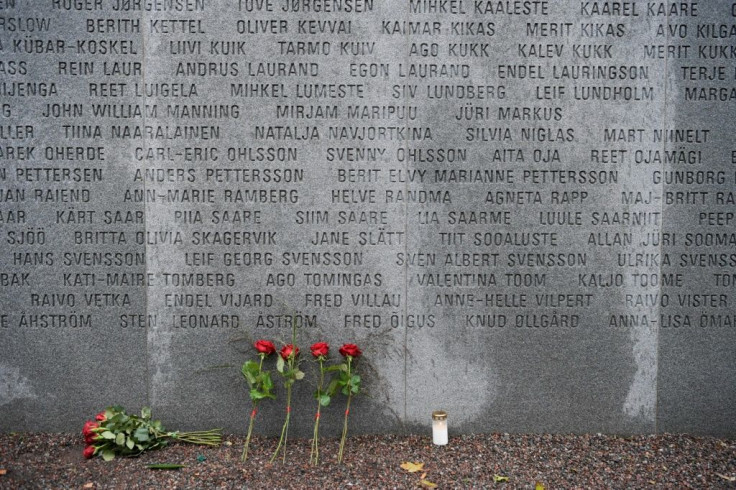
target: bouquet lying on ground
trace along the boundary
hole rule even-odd
[[[140,416],[127,414],[121,406],[113,406],[96,415],[96,421],[88,421],[84,424],[83,433],[87,446],[82,453],[87,460],[99,454],[106,462],[114,459],[116,455],[130,457],[138,456],[145,451],[156,449],[166,446],[170,440],[174,440],[197,444],[216,446],[220,444],[222,439],[221,429],[214,429],[206,431],[188,432],[167,432],[158,420],[152,420],[150,407],[143,407]]]

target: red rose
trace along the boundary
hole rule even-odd
[[[85,447],[83,451],[83,455],[85,459],[90,459],[94,457],[95,451],[95,447],[90,445],[90,446]]]
[[[349,356],[355,358],[361,356],[362,352],[359,347],[355,344],[344,344],[339,350],[340,354],[346,357]]]
[[[327,357],[329,350],[329,345],[325,342],[317,342],[311,346],[311,351],[312,355],[316,358],[323,357]]]
[[[290,344],[288,344],[283,346],[280,352],[281,357],[285,360],[287,360],[291,356],[295,357],[299,355],[299,348]]]
[[[96,420],[101,422],[106,420],[105,411],[101,411],[103,412],[98,413],[95,418]]]
[[[98,423],[91,421],[87,421],[84,425],[82,432],[86,443],[90,444],[97,438],[97,434],[92,430],[99,427]]]
[[[255,349],[260,353],[267,355],[273,354],[276,350],[274,345],[271,341],[265,340],[259,340],[254,343]]]
[[[82,432],[82,433],[85,437],[89,435],[89,434],[93,434],[93,429],[99,428],[99,424],[93,421],[86,421],[84,425]]]

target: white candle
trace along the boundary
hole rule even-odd
[[[448,445],[448,440],[447,413],[444,411],[433,411],[432,416],[433,444],[438,445]]]

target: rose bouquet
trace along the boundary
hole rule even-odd
[[[106,462],[114,459],[116,455],[130,457],[138,456],[145,451],[156,449],[166,446],[171,439],[190,443],[216,446],[220,444],[222,439],[221,429],[214,429],[206,431],[188,432],[166,431],[159,420],[152,420],[151,411],[148,407],[142,408],[140,416],[127,414],[121,406],[113,406],[97,414],[94,421],[87,421],[84,425],[82,432],[87,445],[83,452],[85,458],[90,459],[96,455],[100,455]]]
[[[248,361],[243,365],[241,371],[247,382],[250,388],[249,394],[252,404],[252,408],[246,440],[242,457],[242,461],[246,461],[253,428],[259,402],[266,398],[274,399],[276,398],[272,391],[274,386],[270,376],[270,371],[263,371],[263,363],[266,357],[275,352],[275,347],[272,342],[265,340],[259,340],[255,342],[254,346],[260,358],[260,362]]]

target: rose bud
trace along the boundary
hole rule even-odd
[[[290,344],[288,344],[283,346],[280,352],[281,357],[285,360],[288,360],[290,356],[291,356],[295,357],[299,355],[299,348]]]
[[[83,451],[83,455],[85,459],[90,459],[94,457],[95,451],[95,447],[90,445],[90,446],[85,447]]]
[[[271,341],[265,340],[259,340],[254,343],[255,349],[260,353],[265,355],[269,355],[277,351],[274,345]]]
[[[359,347],[355,344],[344,344],[339,350],[340,354],[346,357],[351,356],[349,357],[356,358],[361,356],[362,352]]]
[[[327,357],[329,350],[329,345],[325,342],[317,342],[310,347],[312,355],[316,358],[323,358]]]
[[[82,434],[86,437],[91,434],[93,433],[93,429],[96,429],[100,425],[93,421],[86,421],[83,427]]]

